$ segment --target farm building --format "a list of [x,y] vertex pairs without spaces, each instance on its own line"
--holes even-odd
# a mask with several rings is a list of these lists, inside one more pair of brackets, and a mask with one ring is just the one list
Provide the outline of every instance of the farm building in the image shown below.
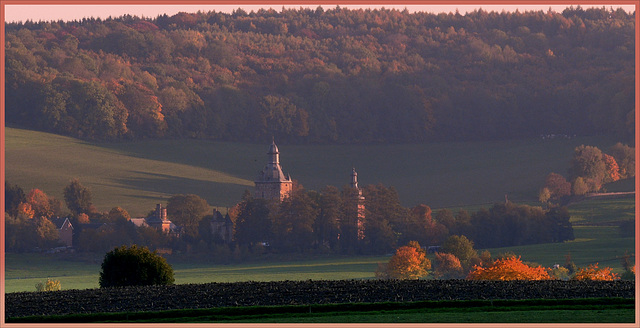
[[49,220],[57,227],[59,237],[59,241],[66,246],[69,247],[73,246],[73,232],[74,228],[69,219],[70,218],[53,218]]

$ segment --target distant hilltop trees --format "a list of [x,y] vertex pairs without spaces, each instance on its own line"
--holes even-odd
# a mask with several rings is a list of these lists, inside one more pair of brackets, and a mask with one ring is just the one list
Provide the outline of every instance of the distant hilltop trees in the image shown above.
[[10,124],[92,140],[186,137],[236,141],[262,141],[274,136],[283,142],[355,143],[362,142],[413,142],[435,140],[501,139],[555,134],[578,135],[609,134],[629,143],[634,134],[634,65],[635,15],[620,9],[570,7],[564,11],[492,12],[477,10],[466,15],[419,13],[386,9],[354,10],[339,8],[262,10],[248,13],[239,9],[230,14],[215,12],[182,13],[148,18],[127,16],[76,21],[6,23],[6,122]]

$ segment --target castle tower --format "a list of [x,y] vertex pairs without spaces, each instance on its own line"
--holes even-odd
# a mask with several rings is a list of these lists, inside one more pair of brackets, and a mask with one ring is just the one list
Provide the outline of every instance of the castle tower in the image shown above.
[[163,208],[161,204],[157,204],[155,213],[150,217],[146,219],[147,224],[151,227],[155,228],[160,231],[165,232],[169,232],[171,223],[167,218],[167,212],[166,208]]
[[356,172],[355,168],[352,169],[351,180],[351,187],[358,190],[360,195],[361,195],[361,191],[358,186],[357,176],[357,172]]
[[353,218],[355,226],[357,230],[356,234],[357,236],[357,240],[361,240],[364,239],[364,230],[365,208],[365,198],[362,194],[362,190],[358,187],[357,172],[353,167],[351,177],[351,187],[357,191],[354,195],[355,198],[352,205],[355,209],[354,213],[355,217]]
[[259,175],[255,181],[255,186],[254,197],[269,200],[274,200],[279,202],[290,195],[292,191],[292,181],[289,175],[284,174],[280,165],[279,158],[279,151],[274,140],[268,149],[268,161],[264,169]]

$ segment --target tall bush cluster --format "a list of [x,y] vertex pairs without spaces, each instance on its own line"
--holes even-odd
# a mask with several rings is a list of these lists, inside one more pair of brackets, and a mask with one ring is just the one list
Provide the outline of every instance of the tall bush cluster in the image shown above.
[[539,200],[544,203],[559,203],[566,202],[569,195],[582,196],[590,192],[595,192],[602,191],[605,184],[624,179],[635,177],[635,148],[619,142],[607,149],[608,154],[601,151],[598,147],[581,145],[575,148],[570,164],[568,172],[568,180],[562,175],[552,172],[547,175],[544,185],[541,189],[539,195]]
[[129,247],[125,246],[118,247],[109,252],[104,256],[99,277],[99,284],[101,288],[121,286],[159,285],[172,285],[175,281],[172,267],[168,264],[164,258],[144,247],[140,247],[135,244]]

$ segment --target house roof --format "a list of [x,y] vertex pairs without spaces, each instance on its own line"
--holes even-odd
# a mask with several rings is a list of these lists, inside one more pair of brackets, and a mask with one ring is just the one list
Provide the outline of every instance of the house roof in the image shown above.
[[131,218],[130,220],[136,227],[147,226],[149,226],[148,225],[145,218]]
[[57,229],[61,229],[64,225],[66,221],[69,221],[69,224],[73,230],[73,226],[70,221],[69,218],[65,217],[63,218],[57,217],[55,218],[50,218],[49,220],[55,225]]

